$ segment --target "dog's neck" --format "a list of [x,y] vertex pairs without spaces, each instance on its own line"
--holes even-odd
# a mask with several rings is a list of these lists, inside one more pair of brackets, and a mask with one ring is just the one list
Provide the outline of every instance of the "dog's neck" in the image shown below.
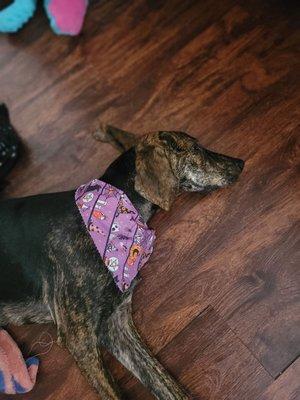
[[136,157],[135,148],[133,147],[118,157],[108,168],[100,179],[107,183],[112,185],[125,192],[126,194],[140,214],[146,223],[156,211],[158,207],[143,197],[135,190],[134,184],[135,174],[136,176],[135,159]]

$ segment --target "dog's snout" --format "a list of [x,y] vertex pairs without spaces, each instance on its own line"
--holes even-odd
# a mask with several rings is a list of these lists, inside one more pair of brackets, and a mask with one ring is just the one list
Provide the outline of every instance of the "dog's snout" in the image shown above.
[[234,183],[238,178],[242,171],[244,167],[245,162],[241,159],[229,157],[227,157],[227,162],[225,163],[224,174],[225,174],[227,183],[230,184]]

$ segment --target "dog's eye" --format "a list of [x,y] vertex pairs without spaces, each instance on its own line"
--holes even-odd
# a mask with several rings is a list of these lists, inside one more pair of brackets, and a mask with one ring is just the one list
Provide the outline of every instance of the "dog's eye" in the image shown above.
[[180,153],[184,151],[185,150],[181,148],[176,141],[169,133],[165,132],[160,132],[159,135],[160,140],[164,142],[171,150],[177,153]]
[[192,148],[193,150],[198,152],[203,153],[203,147],[198,143],[199,142],[195,140],[192,146]]

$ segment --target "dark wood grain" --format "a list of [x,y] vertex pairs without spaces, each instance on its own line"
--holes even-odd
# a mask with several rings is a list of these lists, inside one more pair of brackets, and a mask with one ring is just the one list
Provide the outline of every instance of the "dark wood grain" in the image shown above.
[[273,384],[269,386],[266,390],[259,398],[259,400],[283,400],[281,399],[290,400],[296,400],[300,398],[299,378],[300,374],[300,359],[298,358],[293,364],[289,366],[289,367]]
[[[208,307],[198,316],[158,354],[159,358],[182,383],[189,388],[191,398],[201,400],[220,399],[249,400],[256,399],[263,389],[272,382],[272,378],[258,361],[243,344],[239,339],[214,311],[211,307]],[[148,399],[144,393],[140,394],[140,386],[128,381],[127,386],[132,399]]]
[[[157,213],[151,224],[156,230],[158,238],[151,262],[141,273],[143,278],[134,295],[135,321],[146,342],[173,373],[198,399],[290,399],[299,391],[299,382],[296,378],[300,345],[299,314],[300,305],[299,252],[299,105],[300,101],[299,6],[293,1],[179,1],[133,1],[109,0],[91,2],[83,33],[74,39],[52,35],[42,9],[19,34],[0,37],[0,100],[9,104],[12,120],[26,144],[26,154],[10,176],[10,184],[2,195],[9,197],[73,188],[93,177],[98,177],[118,154],[110,145],[94,141],[91,133],[97,119],[138,134],[159,129],[188,131],[208,148],[247,160],[244,171],[237,185],[208,196],[184,195],[176,201],[171,211]],[[69,355],[56,345],[49,353],[41,356],[41,369],[35,391],[18,398],[29,400],[96,399]],[[130,399],[147,398],[145,391],[108,355],[108,361]],[[11,328],[18,342],[25,342],[27,351],[47,327]]]

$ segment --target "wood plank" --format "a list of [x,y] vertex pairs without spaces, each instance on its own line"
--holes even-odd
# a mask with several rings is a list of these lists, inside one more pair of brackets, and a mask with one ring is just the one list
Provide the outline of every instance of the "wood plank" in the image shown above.
[[[299,325],[299,259],[297,238],[299,234],[299,184],[297,167],[299,144],[299,34],[297,5],[293,3],[225,0],[204,2],[190,1],[156,2],[104,0],[91,2],[83,33],[78,38],[63,38],[52,35],[42,9],[18,35],[0,36],[0,75],[1,101],[8,102],[14,122],[27,146],[27,154],[12,173],[11,182],[4,195],[8,197],[73,188],[93,177],[99,176],[117,155],[115,150],[92,139],[90,131],[97,118],[137,133],[160,129],[187,130],[212,149],[246,159],[246,167],[239,182],[232,187],[209,196],[185,195],[177,200],[171,212],[157,214],[151,224],[156,230],[158,238],[154,254],[147,268],[142,271],[143,280],[136,291],[134,300],[135,320],[142,335],[155,353],[164,354],[167,363],[187,386],[200,393],[191,371],[187,377],[173,365],[171,355],[178,350],[172,344],[180,334],[200,348],[202,340],[190,339],[193,334],[193,320],[211,304],[226,328],[213,336],[216,347],[211,343],[212,358],[204,351],[201,374],[208,377],[219,354],[226,354],[228,369],[234,371],[235,351],[240,348],[245,359],[249,356],[254,373],[247,394],[251,400],[256,400],[255,379],[261,391],[266,383],[251,353],[275,379],[296,358],[300,346]],[[49,354],[42,356],[41,373],[33,399],[88,399],[93,395],[71,360],[63,350],[55,346]],[[220,378],[225,392],[215,396],[234,396],[241,388],[234,386],[237,378],[221,372]],[[129,385],[129,376],[119,365],[108,358],[122,385]],[[26,327],[29,336],[24,339],[29,347],[43,328]],[[146,398],[143,390],[131,383],[127,390],[135,398]],[[242,382],[249,371],[247,362],[239,364]],[[233,359],[226,351],[226,343],[233,343]],[[274,383],[272,394],[285,392]],[[23,330],[16,328],[14,332],[21,340]],[[209,390],[207,384],[204,391],[206,397]]]
[[293,363],[292,363],[284,373],[277,378],[259,398],[259,400],[298,400],[300,397],[300,360],[299,358]]
[[[236,400],[252,400],[257,399],[259,395],[272,381],[271,377],[221,318],[215,312],[211,306],[197,317],[171,342],[159,353],[159,359],[180,382],[188,388],[192,399],[197,400],[225,399]],[[146,400],[152,398],[141,390],[140,386],[133,381],[128,381],[127,387],[129,398]]]

